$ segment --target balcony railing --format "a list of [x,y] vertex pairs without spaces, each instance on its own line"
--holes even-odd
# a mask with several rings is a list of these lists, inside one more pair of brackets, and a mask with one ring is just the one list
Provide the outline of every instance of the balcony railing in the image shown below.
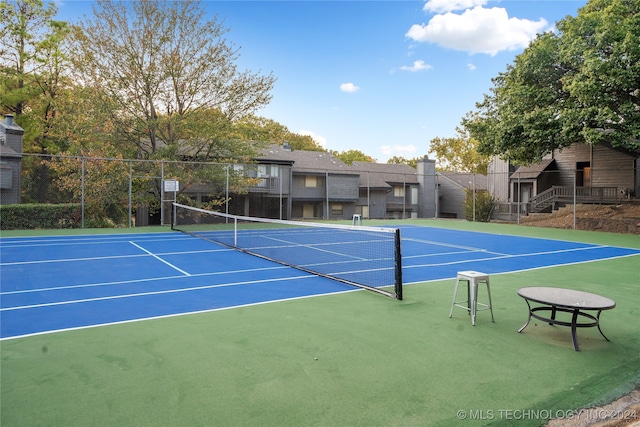
[[528,212],[543,212],[550,209],[552,210],[557,209],[558,205],[576,202],[584,204],[609,203],[618,203],[624,194],[616,187],[583,187],[561,186],[552,186],[552,187],[540,193],[531,199],[528,204]]
[[617,204],[627,199],[624,192],[617,187],[583,187],[561,186],[554,186],[538,194],[527,203],[509,202],[500,202],[496,204],[492,217],[495,219],[508,220],[516,220],[518,216],[527,215],[530,213],[546,212],[550,212],[562,206],[575,203],[578,204]]

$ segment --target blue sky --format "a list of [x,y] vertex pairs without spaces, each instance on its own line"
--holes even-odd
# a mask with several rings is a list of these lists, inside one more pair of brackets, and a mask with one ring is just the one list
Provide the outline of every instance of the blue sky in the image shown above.
[[[225,38],[240,48],[239,69],[273,74],[277,78],[271,103],[256,113],[285,125],[293,132],[310,135],[327,150],[359,150],[383,163],[393,156],[412,158],[427,155],[432,138],[457,136],[455,130],[466,113],[473,110],[492,86],[491,79],[504,70],[538,33],[552,30],[556,22],[568,15],[576,16],[587,0],[517,0],[495,1],[483,0],[375,1],[311,1],[202,1],[202,7],[212,18],[215,14],[229,31]],[[58,1],[59,19],[71,21],[91,12],[90,1]]]

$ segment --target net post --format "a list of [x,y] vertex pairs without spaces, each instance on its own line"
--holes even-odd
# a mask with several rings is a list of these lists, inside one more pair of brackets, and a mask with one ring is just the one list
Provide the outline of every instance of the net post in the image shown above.
[[233,218],[234,222],[234,246],[238,246],[237,238],[238,230],[238,220],[237,218]]
[[175,202],[172,202],[171,215],[170,221],[171,225],[171,230],[175,230],[177,209],[176,204]]
[[398,228],[395,232],[395,288],[396,300],[402,300],[403,296],[402,291],[403,291],[402,284],[402,267],[401,248],[400,229]]

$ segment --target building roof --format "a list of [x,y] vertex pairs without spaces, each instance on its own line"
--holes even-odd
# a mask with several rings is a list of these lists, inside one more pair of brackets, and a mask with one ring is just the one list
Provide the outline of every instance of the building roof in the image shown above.
[[474,185],[477,190],[487,190],[487,176],[480,174],[465,173],[449,172],[437,172],[437,175],[440,176],[461,187],[469,189],[474,189]]
[[406,164],[390,164],[363,162],[355,162],[350,166],[332,154],[327,152],[298,150],[292,150],[274,145],[261,150],[261,156],[256,160],[268,162],[282,162],[287,161],[292,163],[293,172],[320,173],[330,172],[334,174],[359,175],[359,186],[364,187],[390,189],[393,184],[400,184],[419,185],[416,169]]
[[22,154],[18,153],[12,148],[3,144],[0,144],[0,156],[5,157],[22,157]]
[[15,134],[20,135],[24,134],[24,129],[19,126],[14,120],[14,116],[10,114],[5,115],[4,120],[0,121],[0,131],[7,134]]
[[361,187],[384,188],[389,188],[392,186],[388,183],[400,183],[418,185],[417,172],[415,168],[405,164],[391,164],[362,162],[353,162],[352,168],[360,173],[360,180],[359,184]]
[[547,170],[553,165],[555,165],[555,159],[545,159],[539,163],[527,166],[520,166],[513,174],[509,179],[536,179],[542,173]]
[[22,155],[6,145],[2,144],[0,144],[0,157],[9,157],[20,158],[23,156]]
[[291,150],[283,148],[279,146],[271,146],[260,151],[261,155],[258,156],[258,160],[279,161],[288,161],[293,162],[293,170],[299,172],[307,172],[322,173],[326,172],[350,174],[357,174],[358,172],[354,170],[337,157],[327,152],[317,151]]

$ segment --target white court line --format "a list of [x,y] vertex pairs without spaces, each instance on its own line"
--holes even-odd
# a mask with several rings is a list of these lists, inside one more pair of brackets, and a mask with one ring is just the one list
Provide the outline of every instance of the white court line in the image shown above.
[[509,255],[506,254],[484,250],[477,250],[473,251],[467,250],[462,251],[442,252],[435,253],[423,254],[403,256],[403,259],[427,258],[434,257],[447,256],[464,254],[475,253],[491,253],[499,255]]
[[277,278],[260,280],[236,282],[192,287],[159,291],[155,291],[117,295],[102,297],[90,298],[75,300],[60,301],[56,302],[10,307],[0,309],[0,312],[46,307],[74,304],[101,301],[136,297],[156,295],[160,295],[177,293],[195,291],[210,289],[233,286],[247,285],[280,281],[287,280],[291,280],[315,278],[317,276],[309,275],[297,276],[285,278]]
[[[30,289],[0,292],[0,296],[19,294],[38,293],[63,290],[93,288],[108,286],[129,285],[129,284],[150,282],[179,279],[184,279],[185,275],[179,275],[175,276],[169,276],[155,277],[140,279],[105,282],[81,284]],[[275,270],[289,268],[283,265],[273,266],[275,267],[264,268],[266,267],[240,270],[234,270],[204,273],[197,273],[190,276],[192,278],[241,273],[254,272],[262,272],[266,270]]]
[[423,243],[430,244],[436,246],[441,246],[467,250],[472,251],[486,251],[486,249],[460,245],[446,243],[412,238],[402,238],[402,241],[410,241],[419,243]]
[[[354,256],[349,255],[337,252],[319,248],[318,245],[297,243],[298,242],[293,242],[282,239],[277,239],[272,237],[266,236],[260,236],[267,239],[281,242],[289,244],[295,247],[302,247],[314,250],[319,252],[323,252],[335,255],[341,256],[358,260],[366,260],[366,258]],[[264,249],[263,247],[259,247],[256,249]],[[335,243],[331,243],[330,245],[335,245]],[[323,245],[329,245],[328,243]],[[254,247],[250,249],[255,249]]]
[[[55,263],[66,262],[89,261],[114,259],[142,257],[153,256],[153,254],[146,253],[148,254],[134,254],[122,255],[102,256],[79,258],[57,259],[26,261],[21,261],[0,263],[0,266],[25,265],[26,264],[38,264]],[[229,252],[233,249],[225,248],[221,248],[219,249],[215,249],[191,251],[176,251],[156,254],[160,256],[165,255],[182,255],[182,254],[224,252]]]
[[5,341],[28,337],[37,336],[61,332],[80,330],[106,326],[126,324],[130,323],[169,318],[198,314],[229,310],[275,303],[304,299],[335,295],[350,292],[358,292],[364,290],[355,288],[348,290],[344,290],[328,293],[299,296],[288,298],[283,298],[274,300],[262,301],[245,304],[200,310],[162,315],[152,316],[140,318],[130,319],[119,321],[107,322],[89,325],[48,330],[13,336],[5,337],[0,337],[0,341]]
[[191,276],[191,274],[183,270],[163,259],[156,255],[139,245],[131,241],[129,241],[129,243],[145,252],[160,261],[172,268],[182,273],[186,276]]
[[606,245],[596,245],[598,246],[593,246],[581,248],[575,248],[552,251],[539,252],[513,255],[502,255],[498,256],[474,259],[468,259],[456,261],[432,264],[424,264],[407,266],[403,266],[403,268],[413,268],[437,266],[452,265],[483,261],[512,258],[518,258],[534,256],[555,254],[562,253],[573,252],[605,248],[610,247]]
[[[546,269],[551,268],[561,267],[574,265],[585,264],[598,261],[602,261],[629,257],[638,256],[638,254],[626,254],[612,257],[605,258],[601,258],[594,260],[587,260],[570,262],[568,263],[538,266],[534,267],[520,269],[516,270],[502,271],[492,273],[492,275],[502,275]],[[445,278],[439,278],[427,280],[421,280],[414,282],[404,282],[403,286],[413,285],[427,283],[440,282],[448,280],[455,280],[456,276]]]
[[74,258],[64,259],[39,260],[33,261],[22,261],[14,262],[0,263],[0,266],[25,265],[34,264],[60,263],[65,262],[90,261],[112,259],[128,258],[145,257],[150,256],[147,254],[129,254],[127,255],[101,256],[99,257]]
[[[188,240],[194,239],[192,237],[183,235],[172,237],[168,235],[164,238],[160,235],[143,235],[128,234],[124,235],[111,236],[102,238],[96,235],[83,236],[82,238],[55,236],[40,238],[4,238],[0,239],[0,247],[15,248],[22,248],[46,246],[63,246],[71,244],[76,245],[92,245],[111,244],[126,243],[133,237],[138,241],[142,240],[147,241],[165,241]],[[26,239],[24,240],[16,240],[18,239]]]

